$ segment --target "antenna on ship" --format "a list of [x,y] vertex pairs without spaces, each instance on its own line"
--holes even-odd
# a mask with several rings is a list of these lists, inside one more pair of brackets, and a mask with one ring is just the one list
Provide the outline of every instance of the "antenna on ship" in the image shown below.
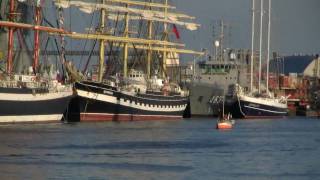
[[[219,35],[217,35],[217,39],[215,39],[213,44],[214,46],[214,59],[216,60],[223,61],[224,59],[224,49],[223,43],[224,45],[225,31],[225,27],[226,25],[223,20],[220,20],[218,23],[220,30]],[[213,24],[213,36],[215,36],[215,32],[214,27],[215,27]]]
[[220,39],[219,37],[220,41],[220,61],[224,61],[224,51],[223,53],[224,49],[223,51],[224,46],[223,48],[224,38],[224,27],[225,25],[223,20],[221,20],[220,23],[221,32],[220,33]]

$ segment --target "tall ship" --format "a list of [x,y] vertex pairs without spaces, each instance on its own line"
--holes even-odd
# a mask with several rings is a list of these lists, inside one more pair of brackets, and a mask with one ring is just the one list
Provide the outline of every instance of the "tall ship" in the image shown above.
[[[259,51],[258,76],[258,86],[256,89],[254,86],[254,68],[253,66],[255,58],[255,53],[252,53],[251,58],[251,62],[250,90],[244,90],[240,85],[236,84],[233,88],[228,91],[233,93],[228,95],[228,100],[226,101],[227,107],[227,111],[231,112],[233,117],[240,118],[266,118],[283,117],[288,115],[287,97],[277,96],[269,91],[269,73],[270,45],[270,41],[271,7],[271,0],[269,0],[268,7],[269,7],[268,16],[268,31],[267,38],[268,36],[267,47],[266,69],[265,73],[262,73],[263,43],[263,27],[264,1],[262,0],[260,2],[261,7],[260,12],[260,30]],[[253,0],[252,27],[252,52],[254,52],[255,45],[254,41],[255,35],[255,0]],[[265,83],[263,83],[263,74],[265,74],[264,79]]]
[[170,28],[177,38],[179,37],[177,26],[181,27],[185,27],[190,30],[196,30],[199,25],[190,21],[195,18],[185,14],[171,11],[176,8],[168,4],[168,0],[166,0],[162,3],[149,1],[114,0],[108,1],[103,0],[98,3],[93,3],[81,1],[72,1],[60,0],[55,2],[56,5],[65,8],[75,7],[86,13],[93,13],[98,11],[100,14],[100,22],[96,32],[92,32],[85,34],[77,33],[65,34],[72,38],[99,40],[99,62],[96,69],[91,69],[90,73],[84,71],[85,77],[78,80],[75,84],[75,92],[78,96],[72,100],[69,110],[69,119],[73,120],[88,121],[121,121],[144,120],[160,120],[181,119],[188,103],[188,92],[182,89],[178,84],[171,81],[167,75],[167,64],[170,54],[177,54],[182,53],[200,55],[204,53],[180,48],[185,44],[170,41]]
[[220,21],[220,36],[213,42],[214,46],[214,55],[208,55],[205,60],[198,61],[193,64],[194,68],[192,74],[190,82],[188,86],[190,90],[190,110],[191,116],[218,116],[222,105],[222,101],[227,92],[229,86],[235,84],[239,84],[244,87],[249,87],[249,83],[250,61],[250,51],[243,49],[233,49],[224,47],[225,33],[224,34],[226,24],[224,21]]
[[[27,4],[14,0],[8,1],[1,1],[1,10],[7,13],[1,13],[0,28],[1,47],[8,50],[1,52],[1,59],[6,59],[6,62],[1,62],[0,85],[0,123],[35,122],[58,122],[63,119],[63,115],[72,96],[72,85],[66,81],[61,81],[58,77],[57,69],[53,66],[52,62],[40,58],[40,53],[41,41],[40,32],[44,32],[58,34],[65,31],[61,28],[52,28],[41,25],[41,1],[35,1],[31,4],[34,8],[34,24],[20,22],[22,18],[28,16],[18,8]],[[25,40],[26,30],[33,30],[33,51],[26,51],[28,46]],[[32,63],[28,64],[30,59],[33,59]]]

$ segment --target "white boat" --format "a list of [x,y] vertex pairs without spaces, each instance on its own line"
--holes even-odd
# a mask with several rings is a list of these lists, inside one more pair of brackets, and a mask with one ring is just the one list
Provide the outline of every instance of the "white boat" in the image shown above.
[[[269,0],[269,5],[268,38],[267,63],[266,84],[266,88],[265,93],[262,93],[261,86],[261,63],[263,53],[262,48],[262,43],[263,19],[264,10],[263,6],[265,1],[261,0],[260,18],[260,39],[259,62],[259,75],[258,90],[254,91],[253,82],[253,76],[254,54],[256,53],[251,53],[251,86],[250,91],[245,92],[242,87],[237,84],[234,89],[235,91],[235,97],[233,100],[229,100],[227,107],[228,111],[232,113],[233,117],[238,118],[265,118],[280,117],[287,116],[288,107],[287,106],[287,97],[276,97],[269,92],[268,84],[270,51],[270,36],[271,4],[271,0]],[[252,52],[254,52],[254,39],[255,25],[254,27],[255,17],[255,0],[253,0],[252,30]]]

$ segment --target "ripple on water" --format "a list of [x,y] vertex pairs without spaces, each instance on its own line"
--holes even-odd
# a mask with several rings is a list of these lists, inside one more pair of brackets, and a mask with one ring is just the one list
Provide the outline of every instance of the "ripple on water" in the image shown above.
[[320,143],[320,132],[317,128],[320,121],[300,118],[300,119],[261,120],[245,121],[237,121],[235,128],[227,132],[218,131],[214,128],[215,120],[209,119],[203,121],[198,120],[167,122],[140,122],[118,123],[92,123],[33,125],[18,125],[0,126],[0,175],[6,179],[44,179],[49,178],[78,179],[80,175],[84,179],[103,179],[107,177],[111,179],[233,179],[241,180],[256,179],[319,179],[320,155],[319,151]]

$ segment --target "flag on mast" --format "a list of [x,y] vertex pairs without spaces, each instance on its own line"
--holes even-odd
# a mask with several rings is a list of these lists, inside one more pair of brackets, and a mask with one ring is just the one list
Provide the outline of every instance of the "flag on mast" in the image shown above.
[[175,24],[173,24],[173,28],[172,31],[174,32],[177,39],[180,39],[180,34]]

